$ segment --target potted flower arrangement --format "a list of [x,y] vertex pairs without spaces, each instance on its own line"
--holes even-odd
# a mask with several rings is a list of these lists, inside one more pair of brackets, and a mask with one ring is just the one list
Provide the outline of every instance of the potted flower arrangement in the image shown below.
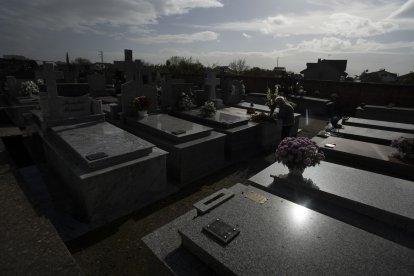
[[35,82],[31,81],[24,81],[23,83],[22,81],[20,88],[20,92],[22,96],[29,96],[33,94],[37,94],[39,93],[39,89],[37,84]]
[[200,109],[201,116],[206,117],[211,117],[216,113],[216,109],[214,103],[210,101],[209,102],[205,102],[203,106]]
[[151,101],[148,97],[144,96],[137,96],[132,102],[132,107],[137,111],[138,111],[139,116],[142,117],[147,116],[147,112],[150,106],[151,102]]
[[321,163],[319,162],[325,159],[324,155],[315,142],[305,137],[287,137],[281,141],[276,151],[276,161],[280,162],[289,168],[289,174],[303,175],[302,174],[306,167],[314,166]]
[[179,99],[178,105],[181,110],[188,110],[194,107],[193,101],[192,100],[190,96],[184,92],[182,92]]
[[270,112],[269,116],[271,117],[275,114],[274,113],[276,106],[276,99],[279,95],[279,85],[275,85],[275,89],[274,91],[269,88],[268,89],[266,97],[267,98],[266,103],[270,110]]
[[392,140],[391,146],[397,149],[399,153],[401,158],[414,159],[414,138],[411,138],[401,137],[397,139]]

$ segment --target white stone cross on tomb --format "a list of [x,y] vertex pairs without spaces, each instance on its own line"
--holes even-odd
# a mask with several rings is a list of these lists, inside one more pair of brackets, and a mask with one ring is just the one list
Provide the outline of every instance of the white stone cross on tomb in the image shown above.
[[221,83],[219,78],[216,78],[216,74],[212,72],[210,72],[207,74],[207,78],[205,78],[205,83],[208,87],[209,85],[209,100],[217,99],[216,98],[216,86]]

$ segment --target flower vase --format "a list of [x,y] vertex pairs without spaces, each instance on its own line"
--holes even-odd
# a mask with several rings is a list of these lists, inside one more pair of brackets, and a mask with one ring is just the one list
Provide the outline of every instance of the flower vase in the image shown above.
[[148,116],[148,111],[146,110],[141,110],[139,111],[138,112],[138,116],[141,118]]
[[289,174],[288,175],[295,178],[303,178],[303,175],[304,169],[299,168],[295,167],[292,168],[288,167],[289,171]]

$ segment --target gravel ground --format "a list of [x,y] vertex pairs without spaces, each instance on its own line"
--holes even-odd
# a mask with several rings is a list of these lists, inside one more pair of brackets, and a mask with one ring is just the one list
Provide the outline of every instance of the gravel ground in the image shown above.
[[[223,170],[218,173],[200,180],[190,188],[185,189],[174,195],[164,200],[117,221],[109,226],[89,234],[67,244],[70,251],[86,275],[149,275],[148,268],[141,238],[190,210],[193,204],[220,189],[230,187],[237,183],[246,183],[247,179],[259,172],[274,162],[274,155],[272,151],[234,165]],[[300,136],[312,137],[325,126],[326,120],[311,118],[307,120],[301,117],[300,124],[301,131]]]

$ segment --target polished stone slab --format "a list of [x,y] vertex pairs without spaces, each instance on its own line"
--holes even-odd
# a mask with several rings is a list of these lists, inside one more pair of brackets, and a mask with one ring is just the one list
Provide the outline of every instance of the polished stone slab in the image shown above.
[[233,114],[229,114],[227,111],[219,110],[211,117],[205,117],[201,116],[199,108],[194,110],[184,111],[180,113],[183,118],[191,120],[192,119],[202,124],[205,124],[209,126],[216,127],[224,129],[228,129],[240,126],[247,124],[249,119],[245,116],[241,116]]
[[88,123],[51,127],[51,133],[57,137],[68,150],[74,153],[78,160],[84,164],[88,168],[99,168],[107,166],[142,157],[150,154],[154,145],[119,128],[106,122]]
[[[410,249],[299,205],[251,186],[238,184],[228,189],[236,195],[204,215],[198,216],[194,209],[143,238],[150,264],[150,273],[166,275],[256,275],[302,275],[322,275],[347,274],[351,275],[384,274],[410,274],[414,268],[414,253]],[[201,230],[202,228],[218,218],[241,232],[229,243],[224,246]]]
[[189,141],[200,138],[209,136],[211,134],[212,128],[208,127],[165,114],[152,114],[154,115],[149,115],[142,118],[138,118],[128,117],[128,122],[134,121],[134,125],[136,125],[154,133],[160,135],[169,140],[177,142],[182,142]]
[[362,141],[366,142],[379,144],[386,145],[390,145],[393,139],[397,139],[400,137],[414,138],[414,134],[404,133],[400,132],[377,129],[359,127],[347,125],[345,125],[340,129],[335,129],[335,134],[345,138]]
[[[414,181],[414,162],[405,161],[399,158],[397,149],[388,146],[335,137],[332,136],[325,139],[317,137],[315,137],[311,140],[315,141],[325,154],[328,161],[334,162],[338,162],[345,165],[389,175]],[[334,145],[334,147],[327,147],[330,145]]]
[[[155,115],[149,115],[142,119],[134,117],[125,117],[125,123],[123,127],[132,133],[149,141],[169,153],[167,159],[167,169],[170,180],[174,180],[180,186],[186,185],[224,168],[225,146],[226,135],[215,131],[208,127],[165,114],[157,114]],[[176,135],[171,132],[177,131]]]
[[[253,107],[252,107],[256,112],[260,112],[269,113],[270,111],[269,107],[267,105],[257,104],[253,104]],[[240,108],[246,109],[251,108],[251,103],[249,102],[241,102],[236,105],[239,109]]]
[[373,105],[365,105],[364,108],[360,107],[356,107],[355,117],[368,119],[395,122],[409,124],[414,124],[414,108],[393,107]]
[[[299,179],[292,184],[286,181],[287,167],[280,163],[275,163],[260,172],[249,179],[254,185],[269,191],[273,190],[279,185],[288,185],[291,187],[301,187],[313,193],[317,192],[321,196],[334,204],[338,204],[354,211],[403,229],[407,231],[414,231],[414,189],[413,182],[401,179],[349,167],[328,162],[322,161],[320,165],[313,167],[309,167],[305,169],[303,176],[307,183]],[[315,189],[307,189],[309,182]],[[277,176],[274,179],[271,175]]]
[[345,125],[360,127],[378,129],[390,131],[393,131],[405,133],[409,133],[414,134],[414,124],[408,124],[392,122],[386,121],[374,120],[352,117],[346,119],[345,118],[342,120],[342,124]]

